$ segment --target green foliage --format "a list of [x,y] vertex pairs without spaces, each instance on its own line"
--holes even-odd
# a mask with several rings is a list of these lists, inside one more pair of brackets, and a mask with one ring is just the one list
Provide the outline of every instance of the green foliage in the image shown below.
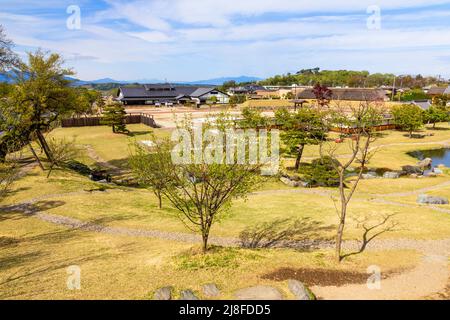
[[[377,73],[371,74],[367,71],[335,70],[325,70],[319,71],[319,68],[302,70],[295,74],[278,75],[259,82],[262,85],[290,85],[294,84],[305,85],[314,85],[316,82],[329,87],[338,86],[361,87],[378,87],[382,85],[392,86],[395,75],[393,74],[385,74]],[[401,78],[402,87],[418,88],[438,82],[438,79],[431,77],[423,77],[420,75],[415,76],[405,76]]]
[[413,89],[402,94],[398,93],[395,100],[406,101],[426,100],[430,98],[429,97],[422,89]]
[[406,105],[396,106],[392,108],[392,112],[394,119],[396,125],[403,130],[408,131],[411,138],[413,132],[418,130],[422,127],[424,123],[423,114],[423,110],[419,106],[411,104],[404,104]]
[[242,94],[236,94],[231,96],[230,95],[229,104],[231,105],[235,105],[244,103],[247,100],[246,95]]
[[15,162],[12,162],[8,163],[0,163],[0,204],[4,198],[7,194],[13,182],[16,180],[18,172],[18,168],[16,163]]
[[64,138],[59,139],[52,138],[48,140],[48,144],[53,156],[53,161],[55,165],[62,167],[66,167],[69,162],[73,160],[79,156],[80,152],[79,147],[78,149],[74,140],[69,141]]
[[111,127],[114,133],[127,133],[128,131],[125,124],[126,114],[125,108],[122,104],[118,102],[114,102],[105,106],[102,119],[101,118],[101,123]]
[[[190,230],[201,233],[203,241],[203,249],[206,253],[208,246],[208,242],[211,226],[227,212],[233,200],[239,198],[244,198],[258,185],[259,179],[257,174],[262,166],[250,164],[229,163],[226,152],[214,154],[214,161],[208,161],[205,157],[206,152],[202,154],[201,159],[194,159],[192,151],[198,150],[198,146],[194,144],[195,139],[192,121],[186,117],[183,122],[178,124],[178,132],[184,133],[171,152],[171,161],[157,162],[156,170],[168,181],[161,192],[177,210],[178,216]],[[221,130],[226,129],[207,123],[202,127],[204,135],[208,129]],[[214,142],[205,139],[202,144],[203,149]],[[176,161],[172,160],[178,157],[182,158]],[[184,149],[187,144],[189,150]]]
[[242,128],[251,128],[255,129],[260,127],[264,127],[268,125],[268,119],[262,115],[261,111],[255,108],[245,107],[242,111],[242,115],[243,119],[239,122],[239,126]]
[[75,107],[74,114],[78,116],[83,115],[92,115],[94,112],[94,105],[99,101],[103,101],[100,92],[94,90],[90,90],[83,88],[76,89],[77,97],[77,102]]
[[297,169],[299,168],[304,146],[307,145],[316,145],[325,139],[328,131],[325,122],[325,114],[316,108],[308,107],[304,107],[293,113],[289,112],[289,110],[285,108],[278,109],[275,114],[275,119],[276,123],[283,131],[280,136],[283,143],[282,151],[285,155],[292,156],[296,155],[297,159],[295,167]]
[[434,96],[432,100],[432,104],[439,107],[446,107],[448,102],[450,101],[450,96],[448,95],[436,95],[438,96]]
[[313,160],[311,164],[305,164],[300,167],[299,172],[302,176],[302,180],[306,182],[311,186],[330,187],[334,187],[339,186],[339,176],[335,168],[339,164],[337,160],[332,158],[328,156],[324,156],[323,158]]
[[65,115],[71,115],[77,107],[78,99],[75,89],[70,86],[70,82],[67,77],[73,75],[72,71],[63,67],[64,60],[57,54],[51,54],[38,50],[37,52],[28,54],[28,63],[20,62],[16,73],[17,83],[11,93],[4,102],[7,106],[6,122],[4,125],[8,127],[11,132],[7,136],[7,140],[21,146],[29,142],[35,135],[49,160],[52,160],[52,155],[44,136],[43,132],[51,130],[60,118]]
[[159,200],[159,207],[162,208],[162,191],[170,182],[170,177],[166,174],[170,169],[169,167],[172,160],[171,157],[172,144],[168,141],[156,141],[153,138],[154,143],[154,147],[148,148],[136,143],[134,146],[134,150],[129,159],[129,163],[133,173],[140,185],[151,189],[158,198]]
[[436,123],[449,121],[450,119],[450,111],[445,107],[436,106],[432,106],[424,112],[424,122],[429,124],[433,124],[433,127],[435,127]]

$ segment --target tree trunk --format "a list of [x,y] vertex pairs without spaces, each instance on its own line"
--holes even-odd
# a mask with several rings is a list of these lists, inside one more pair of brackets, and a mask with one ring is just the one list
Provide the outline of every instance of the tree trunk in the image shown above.
[[159,209],[162,209],[162,196],[160,192],[157,192],[157,194],[159,205]]
[[336,260],[338,263],[341,262],[342,240],[344,231],[345,223],[345,219],[341,219],[338,227],[336,241]]
[[345,194],[345,186],[344,182],[345,176],[344,178],[344,173],[343,171],[340,175],[340,186],[339,186],[341,206],[341,210],[339,218],[339,223],[337,231],[336,240],[336,259],[338,263],[340,263],[342,258],[341,252],[342,250],[342,242],[344,231],[346,219],[347,201]]
[[203,233],[202,236],[202,249],[203,253],[206,253],[208,250],[208,235],[207,233]]
[[36,130],[36,134],[42,148],[48,160],[52,163],[54,162],[52,154],[50,148],[47,143],[44,136],[40,130]]
[[298,149],[298,152],[295,165],[295,170],[298,170],[300,166],[301,162],[302,155],[304,150],[305,144],[301,144]]
[[30,142],[29,144],[28,144],[31,151],[34,157],[38,163],[40,168],[44,171],[45,171],[45,169],[43,165],[35,151]]

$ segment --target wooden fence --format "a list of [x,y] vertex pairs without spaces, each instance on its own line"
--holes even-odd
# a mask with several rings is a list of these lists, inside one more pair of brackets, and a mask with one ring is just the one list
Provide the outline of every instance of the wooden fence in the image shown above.
[[[96,126],[102,126],[101,122],[102,116],[89,116],[91,117],[86,117],[72,118],[62,119],[61,124],[63,128],[75,127]],[[140,113],[142,114],[128,114],[125,118],[125,124],[138,124],[140,123],[154,128],[158,126],[157,125],[154,119],[153,115],[146,114]]]

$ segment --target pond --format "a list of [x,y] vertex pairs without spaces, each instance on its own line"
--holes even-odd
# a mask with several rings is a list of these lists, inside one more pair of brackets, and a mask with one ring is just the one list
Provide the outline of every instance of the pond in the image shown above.
[[433,166],[445,165],[446,167],[450,167],[450,149],[448,148],[444,148],[440,149],[427,150],[419,151],[415,151],[408,154],[420,160],[422,160],[426,158],[431,158],[433,161]]

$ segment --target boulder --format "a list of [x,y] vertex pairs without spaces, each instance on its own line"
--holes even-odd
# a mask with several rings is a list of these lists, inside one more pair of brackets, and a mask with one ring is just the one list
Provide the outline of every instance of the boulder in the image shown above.
[[281,176],[280,181],[287,185],[291,187],[298,187],[302,184],[300,182],[296,181],[294,181],[286,177],[282,177]]
[[386,172],[383,174],[383,178],[388,179],[398,179],[400,177],[400,173],[398,172]]
[[449,200],[447,198],[441,197],[431,196],[424,194],[420,194],[417,199],[417,203],[422,204],[423,204],[444,205],[449,204]]
[[261,286],[257,286],[246,288],[239,290],[235,293],[235,298],[238,300],[281,300],[283,299],[282,295],[278,289],[272,287],[260,285]]
[[293,293],[297,300],[311,300],[311,298],[308,289],[299,281],[290,279],[289,281],[288,279],[288,286],[289,290]]
[[407,165],[402,167],[402,171],[406,172],[408,174],[420,174],[420,176],[423,172],[423,171],[420,167],[416,166]]
[[431,168],[433,161],[431,158],[427,158],[417,163],[417,166],[423,169]]
[[194,294],[192,290],[182,290],[180,294],[180,299],[178,300],[199,300],[199,298]]
[[154,294],[154,300],[171,300],[172,298],[172,294],[173,288],[169,286],[170,287],[165,287],[157,289]]
[[434,171],[434,173],[438,175],[443,174],[443,170],[439,169],[440,168],[436,168],[432,171]]
[[376,172],[369,172],[365,174],[362,174],[362,178],[365,179],[374,179],[378,178],[378,176]]
[[426,170],[423,175],[425,177],[437,177],[437,174],[434,172],[430,170]]
[[203,291],[203,294],[207,297],[216,297],[220,295],[220,291],[216,285],[214,284],[207,284],[202,287]]

